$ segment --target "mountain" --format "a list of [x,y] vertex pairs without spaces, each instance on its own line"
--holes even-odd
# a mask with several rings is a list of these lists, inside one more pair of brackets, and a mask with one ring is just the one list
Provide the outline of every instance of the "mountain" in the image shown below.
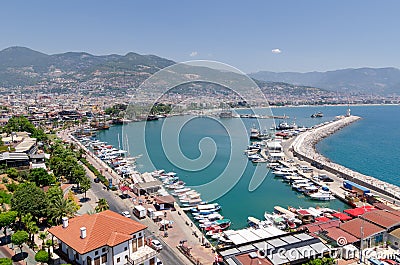
[[371,94],[379,95],[400,94],[400,70],[396,68],[360,68],[356,69],[346,69],[323,72],[310,72],[306,73],[288,72],[276,72],[262,71],[250,74],[251,77],[261,80],[275,82],[284,82],[299,85],[312,86],[321,88],[335,92]]
[[153,55],[142,55],[132,52],[125,55],[118,55],[114,54],[110,55],[98,56],[83,52],[70,52],[59,54],[49,55],[23,47],[11,47],[0,51],[0,87],[9,87],[35,85],[39,82],[48,81],[55,77],[69,77],[73,79],[86,80],[92,78],[94,74],[101,75],[106,73],[110,76],[110,72],[117,75],[129,72],[134,75],[146,76],[175,63],[173,61]]

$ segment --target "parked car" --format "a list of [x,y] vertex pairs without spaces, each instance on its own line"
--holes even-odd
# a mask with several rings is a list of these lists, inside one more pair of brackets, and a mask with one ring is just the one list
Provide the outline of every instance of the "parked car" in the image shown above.
[[131,216],[131,214],[127,211],[122,211],[121,214],[122,215],[128,218],[132,217]]
[[156,239],[155,239],[151,241],[152,245],[153,248],[158,251],[162,249],[163,247],[160,241]]
[[158,258],[157,257],[156,264],[157,265],[163,265],[163,262]]
[[94,180],[95,183],[99,183],[100,181],[100,180],[97,176]]

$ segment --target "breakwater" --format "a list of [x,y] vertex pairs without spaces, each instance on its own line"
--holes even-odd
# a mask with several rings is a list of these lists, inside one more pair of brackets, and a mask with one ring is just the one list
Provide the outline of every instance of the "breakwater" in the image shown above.
[[358,116],[348,116],[329,123],[317,126],[301,134],[293,141],[291,149],[296,156],[305,160],[306,161],[315,165],[320,165],[325,170],[343,179],[348,180],[368,188],[373,191],[387,196],[396,200],[400,200],[400,188],[394,185],[385,182],[370,176],[365,175],[342,166],[331,161],[316,151],[315,145],[320,141],[341,129],[360,119]]

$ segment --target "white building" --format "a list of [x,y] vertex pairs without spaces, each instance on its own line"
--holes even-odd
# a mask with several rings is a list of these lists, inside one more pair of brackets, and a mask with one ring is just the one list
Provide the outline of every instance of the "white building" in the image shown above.
[[63,225],[50,228],[49,232],[58,239],[58,254],[62,257],[67,257],[70,263],[85,265],[115,265],[136,264],[151,265],[156,264],[156,251],[145,244],[144,232],[147,227],[144,225],[114,212],[108,210],[96,214],[79,216],[71,219],[63,218]]

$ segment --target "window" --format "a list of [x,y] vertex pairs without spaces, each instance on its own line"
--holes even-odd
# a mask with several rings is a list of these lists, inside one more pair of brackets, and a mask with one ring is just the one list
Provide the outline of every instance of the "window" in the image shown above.
[[135,238],[132,242],[132,251],[135,252],[137,251],[137,241]]
[[155,265],[155,262],[156,258],[152,258],[154,259],[150,259],[150,265]]
[[143,246],[143,237],[139,237],[141,238],[138,238],[138,247],[139,247]]
[[117,261],[118,264],[120,262],[120,258],[118,256]]
[[95,251],[95,255],[98,255],[98,251]]
[[124,247],[124,251],[127,251],[127,247]]
[[94,259],[94,265],[100,265],[100,257],[98,257]]
[[102,251],[103,253],[106,252],[106,248],[102,248]]
[[101,261],[102,263],[106,263],[107,261],[107,254],[105,254],[101,256]]

